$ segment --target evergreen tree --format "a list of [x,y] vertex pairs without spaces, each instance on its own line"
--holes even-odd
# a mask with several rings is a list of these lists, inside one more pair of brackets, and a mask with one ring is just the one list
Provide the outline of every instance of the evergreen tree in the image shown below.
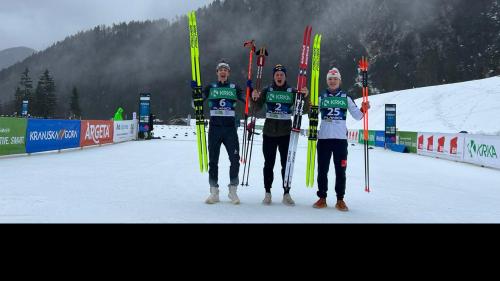
[[50,74],[48,70],[44,71],[44,76],[47,82],[46,83],[46,103],[47,113],[46,117],[49,118],[54,118],[56,115],[57,104],[56,89],[55,83],[54,79],[50,76]]
[[35,97],[33,107],[33,114],[38,117],[43,117],[45,114],[45,107],[46,99],[45,90],[46,86],[45,85],[45,81],[44,81],[41,76],[37,84],[37,86],[35,92]]
[[48,70],[45,70],[41,76],[37,84],[34,111],[37,116],[45,118],[51,118],[55,117],[55,115],[57,104],[57,99],[55,93],[56,88],[55,83]]
[[23,92],[23,98],[24,100],[28,100],[30,103],[33,99],[33,82],[29,75],[29,71],[30,72],[28,68],[27,67],[23,73],[22,72],[20,84],[22,92]]
[[82,115],[82,114],[79,102],[79,95],[76,87],[73,87],[72,94],[70,102],[70,114],[71,118],[80,119]]
[[27,68],[21,73],[21,77],[15,92],[14,99],[14,111],[19,113],[17,114],[21,114],[22,105],[24,100],[28,100],[28,101],[30,105],[33,101],[33,82],[29,75],[30,70]]
[[20,88],[19,85],[16,89],[14,97],[14,104],[15,112],[19,113],[18,114],[18,116],[21,112],[23,100],[23,92]]

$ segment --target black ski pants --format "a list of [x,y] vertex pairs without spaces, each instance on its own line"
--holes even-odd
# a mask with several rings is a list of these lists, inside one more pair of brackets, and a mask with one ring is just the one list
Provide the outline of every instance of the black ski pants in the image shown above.
[[336,177],[335,188],[337,200],[343,200],[346,192],[346,171],[347,167],[348,145],[347,140],[333,139],[320,139],[317,146],[318,158],[318,184],[319,190],[317,194],[319,198],[327,199],[328,187],[328,175],[330,167],[330,162],[333,154],[333,162],[335,166]]
[[218,181],[219,167],[218,168],[221,145],[224,144],[231,164],[229,173],[230,175],[230,185],[239,186],[240,153],[239,148],[239,141],[236,127],[210,127],[208,140],[209,158],[209,183],[211,187],[219,187]]
[[[263,171],[264,175],[264,186],[267,193],[270,193],[271,191],[274,179],[274,168],[276,160],[277,152],[278,150],[280,154],[281,164],[281,173],[283,181],[285,175],[290,136],[275,137],[271,137],[264,135],[263,138],[263,151],[265,162]],[[285,190],[285,194],[289,192],[289,190]]]

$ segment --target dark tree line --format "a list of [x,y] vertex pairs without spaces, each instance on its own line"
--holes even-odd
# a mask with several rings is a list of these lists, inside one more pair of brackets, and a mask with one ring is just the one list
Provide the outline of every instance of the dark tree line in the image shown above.
[[[222,58],[228,59],[232,67],[232,80],[244,86],[249,52],[242,46],[245,40],[255,39],[258,46],[266,44],[270,53],[264,75],[266,84],[271,81],[271,66],[278,63],[286,65],[289,71],[289,82],[294,85],[296,80],[302,35],[305,25],[312,24],[315,32],[323,34],[321,71],[323,76],[329,68],[336,66],[342,71],[343,88],[355,96],[361,95],[356,83],[357,74],[356,61],[363,55],[371,59],[370,80],[372,93],[376,93],[484,78],[500,74],[500,32],[500,8],[498,0],[457,1],[439,0],[418,1],[402,0],[277,0],[264,2],[260,0],[227,0],[217,1],[198,11],[202,75],[202,82],[207,83],[215,79],[215,63]],[[189,39],[186,16],[171,22],[166,20],[123,23],[108,27],[102,26],[71,36],[21,63],[0,72],[0,100],[5,108],[19,82],[19,75],[26,67],[38,74],[49,68],[57,86],[57,102],[56,115],[68,116],[74,86],[78,88],[78,100],[86,118],[111,118],[118,107],[123,107],[128,115],[138,110],[139,93],[145,91],[152,92],[152,109],[162,120],[187,116],[191,111]],[[31,96],[36,97],[36,90]]]
[[[33,81],[30,75],[30,71],[27,67],[22,73],[14,94],[14,99],[10,108],[4,109],[0,108],[2,114],[21,116],[23,108],[23,103],[28,102],[28,116],[38,118],[68,118],[77,119],[82,117],[82,112],[80,107],[78,91],[76,87],[73,88],[69,105],[69,111],[64,109],[58,102],[56,84],[49,70],[46,69],[41,75],[38,80],[36,88],[33,88]],[[2,113],[2,111],[7,111],[6,113]],[[64,112],[62,116],[60,112]]]

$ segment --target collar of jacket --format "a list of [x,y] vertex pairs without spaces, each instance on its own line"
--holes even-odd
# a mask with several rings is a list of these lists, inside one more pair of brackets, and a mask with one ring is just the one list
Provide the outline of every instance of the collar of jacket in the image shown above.
[[217,84],[217,86],[221,87],[225,87],[231,85],[231,83],[228,79],[226,82],[222,82],[218,81]]
[[331,96],[335,96],[340,95],[338,94],[342,92],[342,90],[339,86],[339,88],[332,92],[330,89],[327,89],[327,95]]
[[279,85],[278,87],[274,81],[272,87],[274,90],[281,91],[286,91],[291,87],[289,87],[287,82],[286,81],[284,85],[280,87]]

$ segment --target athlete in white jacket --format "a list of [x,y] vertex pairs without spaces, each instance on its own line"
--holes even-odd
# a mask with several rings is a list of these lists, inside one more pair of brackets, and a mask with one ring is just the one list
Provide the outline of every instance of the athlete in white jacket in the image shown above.
[[348,146],[347,137],[348,133],[346,124],[347,114],[348,111],[356,120],[362,120],[364,116],[364,112],[370,109],[370,103],[363,104],[361,109],[359,109],[352,98],[340,88],[342,79],[339,71],[336,67],[328,72],[327,78],[328,88],[324,92],[320,94],[319,101],[321,120],[321,124],[318,136],[318,143],[317,147],[318,157],[318,186],[319,190],[317,194],[320,200],[314,204],[314,208],[322,209],[327,207],[328,175],[332,154],[336,173],[336,180],[335,189],[337,197],[337,201],[336,208],[341,211],[348,211],[348,208],[344,201],[346,186],[346,174],[348,150]]

